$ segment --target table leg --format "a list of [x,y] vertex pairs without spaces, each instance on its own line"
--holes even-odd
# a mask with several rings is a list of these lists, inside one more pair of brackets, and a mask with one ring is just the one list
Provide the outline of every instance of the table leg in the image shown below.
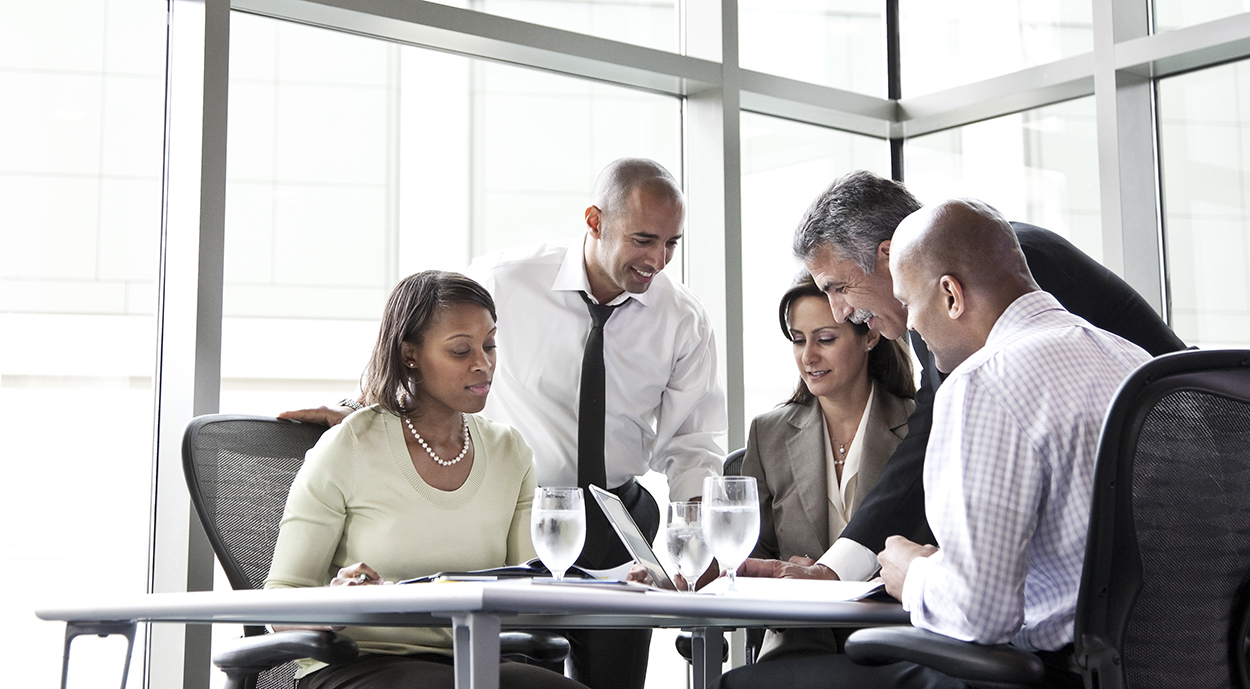
[[723,629],[719,627],[708,627],[692,629],[692,653],[693,689],[704,689],[712,682],[716,681],[720,677],[722,665]]
[[501,627],[499,616],[485,612],[452,614],[454,642],[455,689],[499,689],[500,644],[499,635]]
[[65,689],[67,685],[71,646],[73,639],[81,635],[96,635],[103,637],[115,634],[122,634],[127,639],[127,648],[122,668],[121,689],[125,689],[127,682],[129,667],[132,655],[136,626],[136,622],[67,622],[66,627],[61,682],[61,689]]

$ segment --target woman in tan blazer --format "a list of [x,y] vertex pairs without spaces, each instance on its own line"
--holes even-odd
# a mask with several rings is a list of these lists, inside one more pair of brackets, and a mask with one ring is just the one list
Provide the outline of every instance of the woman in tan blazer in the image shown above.
[[[784,335],[791,341],[800,380],[792,397],[776,409],[753,419],[741,473],[757,478],[761,518],[760,539],[751,557],[781,559],[820,557],[834,542],[878,478],[880,471],[907,432],[907,419],[913,409],[915,388],[910,358],[901,344],[883,338],[863,324],[835,322],[828,300],[808,275],[803,274],[781,299],[778,318]],[[839,643],[831,629],[796,629],[767,635],[760,659],[801,652],[837,652]]]

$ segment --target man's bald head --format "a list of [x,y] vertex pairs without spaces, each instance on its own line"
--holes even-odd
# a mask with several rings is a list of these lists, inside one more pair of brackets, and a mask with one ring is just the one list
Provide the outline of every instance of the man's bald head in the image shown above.
[[1020,296],[1039,289],[1031,274],[1012,227],[998,211],[983,202],[971,199],[954,199],[919,210],[906,218],[895,232],[890,245],[890,269],[894,279],[895,296],[908,308],[908,327],[918,331],[938,356],[940,370],[949,371],[982,346],[999,317]]
[[970,288],[1005,301],[1007,305],[1023,294],[1037,289],[1014,231],[1010,224],[996,209],[976,199],[953,199],[917,211],[903,221],[895,233],[891,243],[891,256],[905,270],[917,270],[919,275],[934,279],[942,275],[950,275],[960,280],[966,290]]
[[611,163],[602,170],[596,181],[591,197],[591,202],[605,218],[614,219],[627,212],[631,195],[638,189],[650,200],[684,207],[684,200],[680,186],[668,170],[653,160],[642,158],[621,158]]

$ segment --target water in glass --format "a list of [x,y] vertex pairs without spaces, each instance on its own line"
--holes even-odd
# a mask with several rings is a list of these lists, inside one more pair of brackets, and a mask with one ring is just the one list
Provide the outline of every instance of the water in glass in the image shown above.
[[586,526],[584,506],[580,488],[543,488],[536,488],[531,517],[531,536],[535,551],[556,580],[561,580],[569,567],[576,561],[584,545]]
[[729,590],[734,590],[736,570],[755,547],[759,534],[759,508],[757,486],[753,477],[731,476],[706,478],[704,482],[704,504],[703,531],[709,547],[729,577]]
[[693,591],[698,578],[711,563],[712,555],[702,531],[702,510],[699,502],[675,502],[669,504],[666,532],[666,544],[670,558],[686,582],[689,591]]

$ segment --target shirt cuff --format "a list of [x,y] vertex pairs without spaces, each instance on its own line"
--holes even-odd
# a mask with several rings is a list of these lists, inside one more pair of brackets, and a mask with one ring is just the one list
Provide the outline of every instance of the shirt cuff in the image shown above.
[[929,569],[941,555],[940,552],[928,557],[920,557],[913,559],[908,567],[908,571],[904,581],[901,602],[904,609],[909,612],[919,610],[922,605],[922,597],[925,579]]
[[866,581],[874,575],[880,567],[875,553],[857,542],[846,538],[839,538],[817,562],[833,570],[842,581]]

